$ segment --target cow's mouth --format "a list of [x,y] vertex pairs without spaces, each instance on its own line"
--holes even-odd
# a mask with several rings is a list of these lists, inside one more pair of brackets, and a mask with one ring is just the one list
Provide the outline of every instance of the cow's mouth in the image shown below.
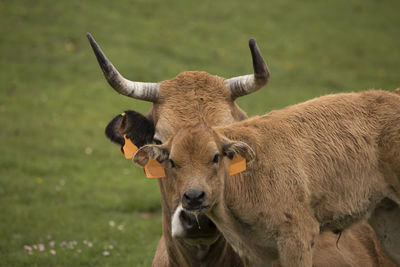
[[[201,213],[199,209],[190,211],[183,209],[179,207],[174,215],[173,223],[173,228],[172,232],[174,237],[181,238],[187,243],[192,245],[205,244],[209,245],[213,243],[217,240],[220,235],[220,233],[217,229],[215,224],[202,212]],[[177,227],[176,224],[180,224]],[[174,232],[174,227],[176,228]]]
[[202,205],[204,206],[199,206],[194,208],[190,207],[184,207],[184,211],[185,211],[194,215],[195,217],[197,213],[198,214],[199,214],[205,211],[206,210],[207,210],[211,207],[208,205]]
[[198,210],[197,209],[194,213],[193,211],[182,210],[179,216],[181,222],[186,230],[198,230],[199,234],[206,234],[210,231],[207,231],[213,229],[211,230],[217,229],[215,225],[205,214]]

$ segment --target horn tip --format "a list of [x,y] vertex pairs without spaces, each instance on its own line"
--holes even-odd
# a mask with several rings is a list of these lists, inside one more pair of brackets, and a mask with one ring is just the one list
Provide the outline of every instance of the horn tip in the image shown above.
[[93,39],[92,35],[88,32],[87,31],[86,35],[88,39]]
[[256,40],[254,38],[250,38],[249,43],[250,48],[254,48],[254,47],[256,44]]

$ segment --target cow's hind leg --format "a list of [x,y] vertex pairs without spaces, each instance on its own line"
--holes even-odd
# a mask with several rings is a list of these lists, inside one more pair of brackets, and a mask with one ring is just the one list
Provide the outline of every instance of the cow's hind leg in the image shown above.
[[[312,252],[315,238],[319,233],[319,223],[312,217],[307,215],[310,219],[305,222],[305,216],[299,221],[293,221],[295,220],[288,221],[279,227],[279,232],[277,242],[279,253],[280,264],[285,267],[291,266],[302,267],[312,267]],[[304,215],[304,213],[298,213]]]

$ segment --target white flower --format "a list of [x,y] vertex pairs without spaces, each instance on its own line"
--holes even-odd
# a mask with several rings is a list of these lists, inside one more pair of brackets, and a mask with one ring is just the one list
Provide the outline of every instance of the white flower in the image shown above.
[[85,152],[87,155],[91,155],[93,153],[93,149],[90,147],[86,147],[85,150]]
[[44,244],[38,244],[38,247],[39,251],[44,251],[45,249],[45,248]]

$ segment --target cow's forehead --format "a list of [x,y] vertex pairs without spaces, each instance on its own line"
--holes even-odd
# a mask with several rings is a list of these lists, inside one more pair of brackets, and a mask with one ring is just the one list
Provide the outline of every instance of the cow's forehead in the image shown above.
[[225,78],[210,74],[206,72],[196,71],[188,71],[179,74],[174,78],[164,81],[160,83],[161,89],[160,87],[159,100],[162,101],[171,98],[171,97],[176,98],[184,97],[186,100],[187,96],[191,98],[212,96],[225,97],[231,97],[226,87],[225,82]]
[[205,72],[185,72],[172,79],[161,83],[160,97],[158,102],[153,106],[153,113],[156,131],[155,137],[164,142],[176,132],[184,125],[190,123],[194,123],[200,120],[205,120],[211,125],[220,125],[230,123],[235,120],[232,114],[232,109],[234,105],[233,101],[226,87],[224,78],[212,75]]
[[214,155],[220,151],[219,139],[215,132],[208,126],[200,123],[193,126],[189,126],[179,130],[177,134],[170,141],[171,157],[179,160],[186,161],[190,160],[201,161],[209,162]]

